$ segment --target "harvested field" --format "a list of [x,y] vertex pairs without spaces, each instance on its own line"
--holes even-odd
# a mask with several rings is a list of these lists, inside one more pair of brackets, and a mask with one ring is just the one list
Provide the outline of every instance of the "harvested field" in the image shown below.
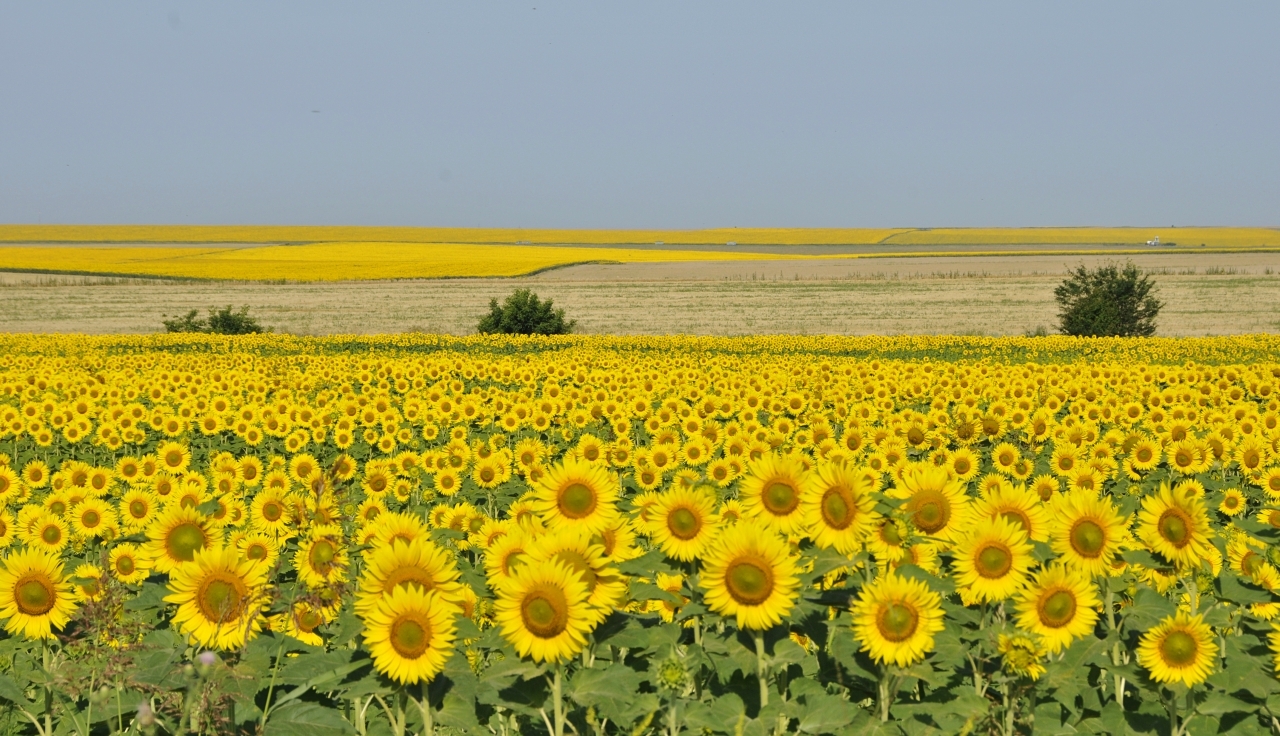
[[[1056,322],[1052,291],[1068,266],[1106,258],[1045,256],[703,262],[576,266],[527,278],[375,281],[297,284],[213,283],[0,273],[0,332],[136,333],[158,331],[163,315],[174,316],[193,308],[246,304],[278,331],[300,334],[371,333],[414,331],[468,334],[490,301],[525,285],[566,308],[583,332],[614,334],[687,334],[731,335],[755,333],[834,334],[958,334],[1017,335]],[[1159,322],[1162,335],[1216,335],[1280,331],[1275,295],[1280,292],[1280,254],[1260,253],[1205,256],[1161,253],[1134,257],[1136,264],[1156,272],[1166,307]]]

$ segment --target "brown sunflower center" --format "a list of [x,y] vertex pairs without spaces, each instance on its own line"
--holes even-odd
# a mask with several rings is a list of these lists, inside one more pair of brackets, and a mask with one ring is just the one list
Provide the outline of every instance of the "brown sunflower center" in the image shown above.
[[775,480],[768,484],[762,495],[762,503],[769,512],[778,516],[783,516],[791,513],[797,506],[799,502],[799,495],[795,487],[789,482],[782,480]]
[[20,612],[29,616],[40,616],[52,610],[56,601],[56,589],[50,580],[42,575],[29,575],[20,579],[15,586],[14,591],[15,604]]
[[1084,557],[1095,558],[1100,556],[1105,545],[1106,537],[1102,527],[1095,521],[1088,519],[1081,519],[1074,524],[1069,535],[1070,544],[1075,552]]
[[932,490],[926,490],[917,493],[911,506],[912,520],[914,525],[923,532],[927,534],[932,534],[944,529],[950,520],[951,512],[950,502],[942,493]]
[[900,602],[892,602],[880,607],[876,619],[877,629],[884,638],[892,642],[901,642],[912,636],[918,627],[919,619],[918,613],[912,608]]
[[192,522],[184,522],[173,527],[167,536],[166,550],[171,558],[183,561],[191,561],[196,551],[205,547],[207,540],[204,530],[197,524]]
[[676,509],[669,514],[667,520],[668,529],[672,535],[682,540],[689,540],[696,537],[702,526],[699,516],[688,508],[682,507]]
[[1186,513],[1176,508],[1170,508],[1163,512],[1157,523],[1157,528],[1161,537],[1179,549],[1183,548],[1190,542],[1191,522]]
[[231,575],[223,573],[216,573],[207,577],[200,585],[196,598],[196,604],[204,618],[209,621],[219,623],[234,622],[240,617],[247,591],[242,581]]
[[839,487],[828,489],[822,498],[820,509],[824,522],[833,529],[843,530],[849,527],[854,519],[854,506],[848,490]]
[[84,527],[92,529],[100,524],[101,520],[101,515],[95,510],[86,510],[81,518],[81,522]]
[[1250,551],[1245,553],[1241,559],[1241,570],[1247,575],[1252,576],[1256,574],[1261,567],[1262,563],[1261,557],[1254,552]]
[[431,633],[429,621],[418,612],[407,612],[400,616],[392,623],[388,640],[393,649],[401,656],[408,659],[417,659],[425,653],[430,645]]
[[568,623],[568,605],[562,590],[552,587],[543,587],[532,591],[525,596],[521,603],[521,615],[525,628],[536,636],[546,639],[553,638],[564,631]]
[[269,551],[266,545],[259,542],[253,542],[245,546],[245,558],[251,560],[264,560],[269,556]]
[[297,626],[301,631],[309,633],[311,632],[323,623],[323,618],[317,611],[307,608],[295,615],[295,622]]
[[117,559],[115,567],[118,572],[124,575],[131,575],[136,569],[136,565],[134,559],[128,555],[122,555]]
[[974,568],[983,577],[990,579],[997,579],[1006,575],[1011,569],[1013,558],[1010,550],[1002,544],[993,542],[982,546],[974,557]]
[[559,495],[559,508],[561,513],[572,519],[582,519],[592,514],[597,505],[597,496],[592,488],[582,482],[574,482],[565,487]]
[[129,505],[129,512],[132,517],[136,519],[144,518],[148,512],[148,506],[143,500],[132,500]]
[[57,525],[49,524],[42,529],[41,538],[46,544],[53,545],[60,543],[63,537],[62,531]]
[[333,543],[324,539],[320,539],[313,545],[309,555],[309,560],[311,567],[322,575],[327,574],[332,569],[334,561],[337,555],[337,549]]
[[278,521],[283,515],[283,506],[277,502],[273,501],[268,501],[262,505],[262,515],[265,520],[272,522]]
[[1195,661],[1197,656],[1199,647],[1196,638],[1184,631],[1175,630],[1164,637],[1160,644],[1159,649],[1165,664],[1176,667],[1186,667]]
[[769,598],[774,588],[773,576],[769,565],[763,561],[754,559],[738,559],[728,566],[724,578],[727,591],[734,600],[743,605],[759,605]]
[[1077,607],[1075,596],[1066,590],[1056,590],[1051,593],[1040,598],[1039,605],[1039,618],[1046,627],[1058,628],[1066,625],[1072,621]]

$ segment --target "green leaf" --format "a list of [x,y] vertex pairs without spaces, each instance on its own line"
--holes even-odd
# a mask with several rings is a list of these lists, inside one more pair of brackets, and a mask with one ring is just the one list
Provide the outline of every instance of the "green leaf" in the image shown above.
[[28,705],[28,701],[23,691],[11,678],[6,675],[0,675],[0,698],[7,700],[20,705]]
[[902,576],[922,581],[933,591],[946,595],[953,593],[955,589],[954,583],[949,579],[940,578],[929,573],[916,565],[904,564],[897,568],[896,573]]
[[703,728],[720,733],[732,733],[741,722],[745,722],[745,706],[741,698],[736,693],[728,692],[707,703],[693,703],[688,706],[683,718],[685,726],[695,729]]
[[834,696],[827,695],[822,698],[811,699],[800,715],[798,727],[799,731],[804,733],[821,734],[830,733],[852,723],[858,711],[855,705]]
[[1211,714],[1218,715],[1237,712],[1255,712],[1259,706],[1244,701],[1220,691],[1209,693],[1205,699],[1196,705],[1196,711],[1203,714]]
[[627,666],[614,664],[602,669],[581,669],[571,679],[568,694],[576,702],[584,706],[597,705],[603,701],[614,699],[626,699],[639,692],[639,686],[645,679],[638,673]]
[[165,605],[163,598],[170,593],[166,586],[159,583],[148,582],[143,584],[142,588],[138,594],[125,601],[124,608],[130,611],[142,611],[161,608]]
[[1126,562],[1143,566],[1149,569],[1159,569],[1168,567],[1168,565],[1157,560],[1149,551],[1142,549],[1131,549],[1123,552],[1121,556]]
[[684,598],[674,593],[665,590],[654,584],[632,581],[630,588],[630,598],[636,601],[661,600],[679,605],[684,603]]
[[312,702],[295,701],[270,711],[265,728],[265,736],[347,736],[355,733],[353,728],[336,708],[327,708]]
[[1272,601],[1272,597],[1270,593],[1254,585],[1245,583],[1234,574],[1225,571],[1215,580],[1215,585],[1218,596],[1221,600],[1226,600],[1240,604],[1261,603],[1268,603]]
[[1127,630],[1133,630],[1144,631],[1156,625],[1166,618],[1173,616],[1176,612],[1176,608],[1172,602],[1152,589],[1144,586],[1140,588],[1134,596],[1132,605],[1123,610],[1125,619],[1124,623]]

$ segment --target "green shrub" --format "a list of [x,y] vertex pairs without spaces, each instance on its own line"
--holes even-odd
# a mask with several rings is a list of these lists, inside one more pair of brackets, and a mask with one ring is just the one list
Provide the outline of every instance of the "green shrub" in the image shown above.
[[164,320],[162,323],[168,333],[201,333],[235,335],[261,333],[266,331],[257,319],[249,315],[249,309],[247,305],[236,311],[229,305],[220,309],[210,308],[208,319],[197,317],[198,311],[194,309],[183,316]]
[[490,303],[490,312],[482,318],[477,328],[481,334],[506,334],[541,335],[570,334],[577,322],[573,320],[566,321],[564,309],[553,309],[552,300],[541,301],[530,289],[518,289],[513,293],[500,305],[495,297]]
[[1059,306],[1060,333],[1076,336],[1110,336],[1147,337],[1153,335],[1156,329],[1155,319],[1164,305],[1152,294],[1155,284],[1132,263],[1128,262],[1123,268],[1111,263],[1090,270],[1083,264],[1069,272],[1068,278],[1055,289],[1055,298]]

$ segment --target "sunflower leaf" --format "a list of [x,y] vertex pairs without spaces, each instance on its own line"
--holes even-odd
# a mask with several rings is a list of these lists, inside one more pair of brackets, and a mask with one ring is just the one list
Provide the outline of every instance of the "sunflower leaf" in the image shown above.
[[1273,599],[1269,592],[1250,583],[1246,583],[1234,574],[1225,570],[1215,581],[1216,593],[1220,599],[1240,604],[1261,603],[1270,603]]

